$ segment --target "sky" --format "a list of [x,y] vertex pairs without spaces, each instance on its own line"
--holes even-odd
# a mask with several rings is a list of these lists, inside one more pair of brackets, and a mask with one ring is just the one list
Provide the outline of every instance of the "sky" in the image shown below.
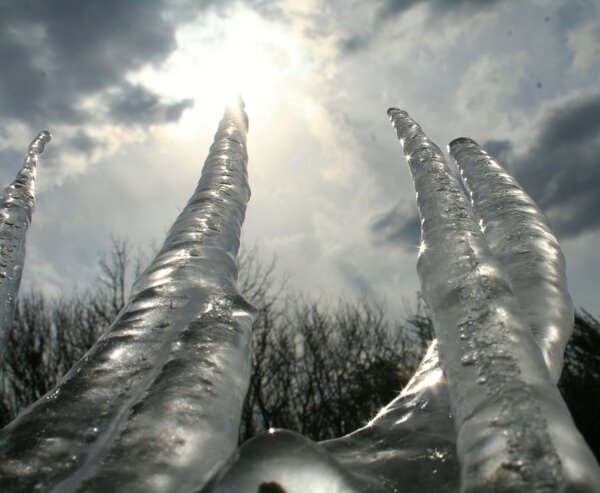
[[111,237],[125,237],[142,248],[159,245],[194,189],[225,104],[239,92],[244,97],[250,121],[248,140],[251,198],[244,227],[243,245],[256,247],[266,262],[276,255],[279,274],[289,276],[288,287],[327,300],[356,295],[383,302],[391,314],[401,316],[419,288],[415,265],[420,240],[414,190],[402,151],[385,112],[392,105],[406,110],[442,149],[457,136],[469,136],[483,145],[514,175],[549,217],[566,255],[569,286],[575,305],[599,314],[600,165],[600,3],[594,0],[545,1],[497,0],[139,0],[0,0],[0,187],[11,182],[21,165],[29,142],[43,128],[54,136],[41,158],[37,178],[37,207],[30,232],[22,289],[58,294],[94,285],[99,253],[110,249]]

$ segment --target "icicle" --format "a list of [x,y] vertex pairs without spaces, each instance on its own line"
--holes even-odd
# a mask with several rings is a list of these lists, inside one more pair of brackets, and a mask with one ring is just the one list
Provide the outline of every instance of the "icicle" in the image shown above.
[[220,124],[196,190],[168,234],[163,248],[134,286],[129,300],[109,330],[62,380],[56,388],[24,412],[0,434],[0,490],[13,492],[50,491],[57,493],[123,491],[134,492],[197,491],[236,450],[240,417],[250,375],[250,333],[255,311],[236,290],[236,261],[240,231],[250,193],[247,181],[246,135],[248,123],[241,99],[238,107],[228,107]]
[[[110,329],[52,391],[0,432],[0,489],[18,492],[45,490],[54,493],[120,491],[230,493],[240,491],[272,491],[330,493],[476,491],[589,492],[600,491],[599,467],[574,425],[547,368],[556,373],[569,328],[561,324],[571,309],[564,282],[564,263],[552,232],[538,209],[509,176],[472,142],[461,138],[450,145],[473,199],[473,208],[439,150],[405,112],[393,108],[388,111],[404,148],[415,184],[422,223],[422,240],[418,268],[423,293],[432,311],[438,342],[434,342],[409,385],[366,426],[340,439],[317,443],[290,431],[273,431],[251,440],[236,451],[238,427],[249,376],[249,343],[254,311],[236,290],[236,257],[249,189],[247,184],[245,139],[248,123],[241,104],[225,110],[195,193],[169,232],[162,250],[136,283],[127,304]],[[558,310],[544,315],[545,296],[552,296]],[[533,258],[526,268],[509,256],[521,253]]]
[[565,405],[547,370],[543,357],[516,299],[507,273],[488,247],[469,203],[456,179],[451,173],[439,148],[432,143],[406,112],[393,108],[388,111],[404,149],[417,193],[417,203],[421,217],[423,246],[417,264],[423,294],[431,309],[439,347],[441,363],[447,383],[457,432],[457,448],[462,470],[462,491],[504,490],[509,491],[566,491],[566,487],[590,491],[600,490],[600,476],[594,458],[576,429]]
[[25,240],[35,206],[34,188],[37,162],[40,155],[51,138],[50,132],[42,131],[31,143],[28,150],[28,154],[21,169],[12,184],[5,188],[0,197],[0,361],[4,355],[7,333],[13,320],[16,301],[24,265],[25,253]]
[[490,155],[471,139],[459,138],[449,144],[450,153],[459,169],[491,251],[501,262],[508,273],[514,290],[519,300],[523,300],[521,307],[541,349],[548,368],[555,382],[559,380],[562,368],[564,351],[573,328],[574,316],[573,306],[567,290],[564,256],[546,218],[533,201],[521,188],[517,182]]

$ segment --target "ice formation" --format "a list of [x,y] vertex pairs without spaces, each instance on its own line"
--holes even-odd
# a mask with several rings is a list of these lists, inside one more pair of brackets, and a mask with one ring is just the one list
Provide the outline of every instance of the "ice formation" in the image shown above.
[[[562,360],[552,349],[557,346],[564,348],[564,337],[554,332],[571,331],[571,325],[556,327],[556,314],[571,313],[571,302],[562,282],[564,267],[556,242],[538,210],[516,184],[477,146],[466,139],[454,140],[451,147],[473,196],[473,204],[480,213],[484,229],[493,239],[493,251],[488,245],[474,212],[459,183],[450,170],[440,150],[425,135],[418,124],[403,111],[393,108],[388,111],[404,150],[415,185],[422,228],[422,246],[417,265],[422,292],[432,312],[443,372],[447,382],[457,439],[457,451],[461,465],[462,491],[600,491],[600,476],[595,459],[575,427],[541,353],[551,345],[546,353],[550,370],[560,369]],[[537,303],[548,282],[548,276],[553,281],[551,299],[557,309],[546,313],[536,307],[528,311],[538,327],[537,341],[524,313],[530,303]],[[512,288],[510,272],[521,270],[517,283],[519,292]],[[549,250],[548,245],[556,246],[552,255],[545,255],[541,264],[537,261],[541,251]],[[506,253],[522,258],[505,265],[501,262]]]
[[422,246],[418,264],[422,290],[432,310],[438,341],[433,344],[407,388],[365,427],[347,436],[317,444],[289,431],[274,431],[245,443],[227,467],[203,491],[209,493],[233,493],[238,491],[333,492],[486,492],[490,491],[589,492],[600,491],[600,469],[574,424],[554,382],[561,370],[564,345],[572,329],[572,304],[566,289],[563,257],[545,218],[518,184],[477,145],[465,138],[453,141],[451,148],[474,200],[471,205],[440,151],[405,112],[392,108],[389,113],[404,149],[415,184],[422,223]]
[[172,227],[160,252],[134,286],[128,302],[108,331],[63,379],[56,388],[18,416],[0,435],[0,491],[13,492],[49,491],[56,493],[79,491],[178,492],[198,490],[237,449],[239,423],[250,374],[250,337],[255,311],[236,290],[236,260],[241,226],[250,192],[247,181],[247,157],[246,146],[247,118],[241,105],[227,108],[217,131],[196,190]]
[[248,123],[241,101],[226,110],[209,153],[198,187],[171,229],[161,251],[134,286],[128,302],[109,330],[55,388],[0,432],[0,490],[14,492],[47,491],[54,493],[119,491],[233,493],[244,492],[325,493],[552,492],[600,492],[600,469],[573,423],[555,385],[562,365],[562,354],[572,327],[572,305],[567,292],[562,254],[544,216],[520,187],[488,154],[470,139],[456,139],[449,147],[472,199],[470,203],[441,153],[406,112],[392,108],[388,111],[404,149],[415,184],[422,223],[422,248],[417,264],[423,292],[432,311],[437,338],[407,387],[366,426],[346,436],[319,443],[287,430],[272,430],[237,447],[240,414],[249,379],[250,334],[255,311],[236,291],[236,258],[242,221],[249,196],[245,139]]
[[30,224],[35,206],[34,188],[37,162],[40,155],[51,138],[50,133],[43,130],[31,143],[28,150],[28,154],[21,169],[12,184],[5,188],[0,196],[0,361],[3,358],[7,334],[13,319],[17,295],[20,285],[25,256],[25,237]]
[[521,308],[540,348],[552,378],[558,383],[562,369],[564,349],[572,332],[574,317],[573,307],[567,288],[564,256],[547,220],[535,203],[522,189],[516,181],[483,149],[471,139],[459,138],[449,144],[450,153],[460,171],[464,185],[470,194],[473,207],[491,252],[503,265],[509,277],[517,299],[522,301]]
[[288,430],[277,430],[255,437],[244,444],[233,459],[201,493],[268,492],[303,493],[309,491],[315,493],[421,493],[456,492],[460,491],[460,470],[455,449],[455,434],[447,392],[439,366],[436,344],[434,343],[407,387],[366,426],[346,436],[337,439],[316,443]]

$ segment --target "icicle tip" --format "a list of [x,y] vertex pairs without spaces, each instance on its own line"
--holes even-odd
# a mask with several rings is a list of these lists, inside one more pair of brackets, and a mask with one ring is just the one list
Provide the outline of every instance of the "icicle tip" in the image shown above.
[[396,107],[390,107],[389,109],[388,107],[387,114],[390,118],[391,117],[395,114],[399,113],[403,113],[405,114],[407,113],[403,110]]
[[40,155],[44,150],[47,143],[51,141],[51,136],[50,132],[43,130],[45,131],[41,131],[31,143],[29,147],[29,152]]
[[478,145],[473,139],[466,137],[460,137],[453,140],[448,144],[448,148],[449,150],[458,145],[463,144],[473,144]]

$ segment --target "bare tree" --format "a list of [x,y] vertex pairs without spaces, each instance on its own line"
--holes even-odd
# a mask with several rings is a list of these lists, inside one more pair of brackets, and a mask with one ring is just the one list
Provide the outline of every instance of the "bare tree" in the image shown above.
[[4,424],[13,419],[18,412],[53,388],[56,383],[86,351],[98,337],[105,326],[103,320],[99,318],[92,309],[89,295],[60,298],[49,301],[42,294],[31,292],[20,298],[17,306],[14,323],[9,333],[9,341],[0,376],[0,418]]
[[113,238],[112,246],[108,255],[104,254],[100,256],[98,282],[95,289],[51,299],[40,293],[33,291],[22,296],[17,305],[14,322],[9,333],[6,354],[0,370],[0,427],[9,422],[24,408],[52,389],[58,381],[85,353],[108,327],[124,304],[131,280],[140,267],[141,260],[132,260],[131,249],[127,239]]
[[259,317],[254,327],[253,338],[253,372],[242,421],[241,440],[245,440],[259,431],[274,427],[282,427],[295,430],[314,439],[324,439],[345,434],[363,425],[405,385],[419,360],[420,343],[415,344],[414,331],[407,327],[392,326],[386,321],[383,307],[361,300],[351,302],[342,300],[327,306],[316,301],[305,300],[298,296],[293,302],[289,298],[281,302],[281,309],[275,305],[261,306],[260,300],[252,300],[259,308]]
[[148,256],[138,249],[135,253],[127,237],[112,236],[111,247],[108,253],[102,253],[98,262],[99,273],[96,279],[97,285],[90,298],[90,302],[97,315],[102,319],[107,327],[111,324],[126,302],[129,291],[133,283],[148,262]]

